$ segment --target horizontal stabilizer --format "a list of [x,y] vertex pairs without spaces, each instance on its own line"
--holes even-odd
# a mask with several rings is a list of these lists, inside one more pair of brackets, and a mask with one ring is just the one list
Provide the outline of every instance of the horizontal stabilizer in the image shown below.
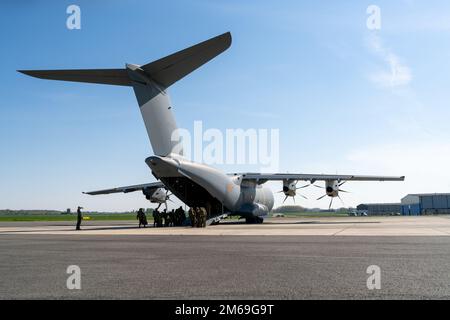
[[228,32],[200,43],[148,64],[141,66],[142,70],[158,83],[167,88],[177,81],[198,68],[230,47],[231,43],[231,34]]
[[[224,51],[231,46],[231,34],[228,32],[202,42],[150,63],[142,65],[132,64],[125,64],[124,69],[91,69],[69,70],[18,70],[24,74],[43,79],[68,81],[125,86],[132,86],[135,93],[154,153],[160,156],[168,156],[172,154],[182,155],[183,151],[179,147],[179,135],[169,96],[166,90],[170,86]],[[102,194],[108,192],[122,192],[119,190],[100,190]],[[130,188],[123,192],[131,192]]]
[[[151,79],[166,88],[198,68],[230,47],[231,43],[231,34],[228,32],[200,43],[155,61],[141,66],[135,66],[142,71]],[[122,69],[91,69],[69,70],[17,70],[20,72],[27,75],[43,79],[69,81],[114,85],[131,86],[132,82],[126,68]]]
[[17,70],[24,74],[38,78],[44,79],[57,80],[92,83],[116,85],[131,86],[131,82],[125,69],[82,69],[78,70]]

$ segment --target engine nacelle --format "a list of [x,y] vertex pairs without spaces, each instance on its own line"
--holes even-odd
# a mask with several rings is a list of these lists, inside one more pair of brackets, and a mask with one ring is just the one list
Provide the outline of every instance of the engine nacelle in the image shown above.
[[[325,194],[318,198],[316,199],[319,200],[327,196],[331,197],[330,203],[329,205],[329,209],[331,209],[334,197],[337,197],[342,200],[339,195],[339,192],[348,192],[339,188],[339,187],[347,181],[331,180],[326,180],[325,183]],[[317,186],[321,189],[323,187]]]
[[297,181],[293,180],[283,180],[283,190],[284,195],[293,197],[297,195],[296,194],[297,186],[296,188]]
[[326,194],[330,197],[338,197],[339,195],[339,181],[335,180],[328,180],[326,181],[325,182],[325,188]]
[[147,188],[142,190],[142,191],[146,198],[148,200],[152,203],[165,203],[168,197],[166,192],[164,188]]

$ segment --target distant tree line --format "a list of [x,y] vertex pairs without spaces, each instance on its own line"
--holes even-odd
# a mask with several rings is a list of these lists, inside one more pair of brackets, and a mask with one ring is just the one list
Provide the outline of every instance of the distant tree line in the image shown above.
[[[66,211],[52,210],[19,210],[1,209],[0,211],[0,215],[51,215],[72,214],[76,214],[76,211],[72,211],[64,210]],[[116,212],[102,212],[85,210],[90,214],[134,214],[135,212],[136,211]],[[151,211],[147,210],[148,213],[151,213]]]

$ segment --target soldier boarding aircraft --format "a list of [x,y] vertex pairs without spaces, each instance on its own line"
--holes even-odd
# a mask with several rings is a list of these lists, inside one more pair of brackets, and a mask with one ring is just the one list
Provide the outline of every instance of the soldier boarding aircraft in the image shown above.
[[206,208],[210,219],[220,217],[224,214],[237,215],[245,218],[247,223],[261,223],[274,206],[274,197],[271,189],[264,186],[267,181],[282,181],[284,194],[288,197],[296,197],[297,181],[308,181],[311,185],[318,181],[324,181],[326,194],[332,199],[339,196],[340,186],[347,181],[403,181],[405,177],[346,175],[303,174],[266,174],[258,173],[226,174],[217,169],[201,163],[196,163],[185,158],[177,140],[177,127],[167,89],[173,84],[229,48],[231,44],[231,34],[228,32],[153,62],[143,65],[127,64],[121,69],[43,70],[18,71],[30,76],[46,79],[116,85],[133,87],[153,150],[154,154],[145,160],[158,182],[96,191],[86,193],[91,195],[106,194],[118,192],[130,192],[140,190],[151,202],[162,203],[167,201],[166,189],[171,192],[188,206]]

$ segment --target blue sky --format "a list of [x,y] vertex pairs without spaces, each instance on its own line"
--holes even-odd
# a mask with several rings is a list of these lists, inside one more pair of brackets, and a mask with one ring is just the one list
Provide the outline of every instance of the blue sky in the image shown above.
[[[450,92],[448,86],[450,75],[450,3],[443,1],[328,1],[317,3],[302,1],[29,1],[19,4],[14,1],[3,1],[0,5],[0,32],[2,43],[0,54],[0,208],[21,209],[63,209],[81,204],[90,210],[124,210],[149,206],[140,194],[93,197],[82,195],[81,191],[150,181],[154,180],[143,160],[153,153],[131,88],[36,80],[18,73],[16,69],[117,68],[127,63],[143,64],[227,31],[232,31],[233,45],[228,51],[170,88],[170,92],[178,124],[191,130],[194,120],[203,120],[204,128],[280,128],[280,172],[376,174],[407,175],[405,183],[350,183],[345,187],[353,193],[342,196],[347,206],[364,202],[395,202],[407,193],[428,192],[450,192],[450,131],[448,127]],[[81,30],[68,30],[66,9],[71,3],[81,7]],[[371,3],[381,8],[381,30],[368,30],[366,9]],[[304,189],[309,200],[297,198],[297,205],[328,207],[328,200],[315,201],[322,190]],[[248,167],[227,166],[226,171],[242,171]],[[282,188],[274,182],[271,187],[276,191]],[[276,195],[278,206],[283,197]]]

